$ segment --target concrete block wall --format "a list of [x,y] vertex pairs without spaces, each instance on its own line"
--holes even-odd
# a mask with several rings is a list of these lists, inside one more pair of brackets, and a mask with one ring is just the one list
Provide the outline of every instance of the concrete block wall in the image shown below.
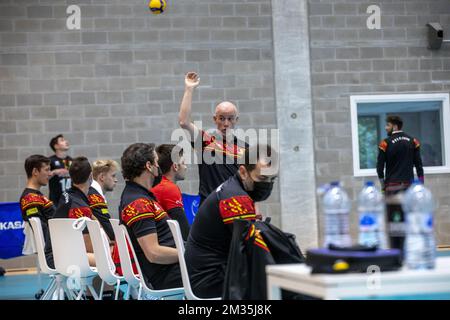
[[[450,33],[450,2],[445,0],[418,1],[414,0],[380,0],[376,1],[350,0],[309,0],[310,43],[313,99],[316,175],[318,184],[338,179],[342,181],[354,200],[362,185],[364,178],[353,178],[353,168],[350,111],[350,95],[434,92],[450,92],[450,46],[444,46],[438,51],[431,51],[427,49],[426,29],[425,24],[429,22],[440,22],[447,37]],[[444,174],[425,176],[426,184],[436,196],[439,204],[436,220],[436,227],[439,244],[450,244],[450,174]],[[381,30],[369,30],[366,25],[366,21],[369,16],[366,12],[368,5],[379,5],[381,12]],[[356,212],[352,212],[352,230],[355,237],[357,232],[357,219]]]
[[[212,126],[212,115],[215,104],[226,99],[235,101],[240,109],[240,128],[274,128],[276,124],[273,87],[271,9],[270,0],[233,1],[199,0],[168,1],[167,11],[160,15],[152,15],[147,7],[148,0],[81,0],[77,1],[49,0],[0,0],[0,201],[17,201],[25,184],[23,160],[32,153],[52,155],[48,143],[52,136],[62,132],[71,143],[70,156],[85,155],[90,159],[111,158],[118,160],[127,145],[140,141],[160,143],[169,142],[172,131],[177,128],[177,114],[184,87],[184,74],[191,70],[200,72],[201,85],[194,95],[193,120],[202,120],[205,128]],[[81,9],[81,30],[66,30],[67,8],[70,4],[77,4]],[[186,180],[180,184],[184,193],[198,192],[197,167],[192,165]],[[263,212],[279,220],[278,187],[271,198],[262,208]],[[115,192],[107,197],[114,214],[117,204],[123,185],[123,180]]]

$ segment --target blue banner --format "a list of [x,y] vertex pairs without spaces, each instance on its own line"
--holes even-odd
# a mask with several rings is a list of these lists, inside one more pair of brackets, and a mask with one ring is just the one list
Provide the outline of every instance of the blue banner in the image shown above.
[[24,223],[21,215],[20,204],[15,202],[8,203],[0,203],[0,258],[5,259],[17,257],[22,255],[22,250],[24,243],[25,236],[24,233]]
[[193,222],[196,214],[198,210],[200,202],[200,196],[198,195],[193,195],[185,194],[183,193],[182,195],[184,210],[186,214],[189,223],[191,226]]

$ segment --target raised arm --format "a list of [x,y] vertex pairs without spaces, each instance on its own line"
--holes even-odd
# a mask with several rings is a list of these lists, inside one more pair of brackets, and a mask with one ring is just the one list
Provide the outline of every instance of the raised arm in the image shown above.
[[188,72],[185,77],[185,89],[184,93],[180,107],[179,118],[179,123],[180,127],[189,131],[192,141],[198,132],[198,128],[191,122],[192,100],[193,93],[195,88],[199,85],[200,79],[197,73],[193,72]]

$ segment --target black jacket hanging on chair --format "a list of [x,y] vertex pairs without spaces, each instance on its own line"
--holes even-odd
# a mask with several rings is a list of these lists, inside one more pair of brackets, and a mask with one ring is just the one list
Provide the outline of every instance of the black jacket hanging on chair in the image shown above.
[[233,235],[230,247],[222,297],[225,300],[263,300],[267,299],[266,274],[265,269],[267,265],[276,264],[299,263],[303,263],[305,259],[300,249],[296,243],[294,235],[286,233],[267,222],[258,221],[254,222],[245,220],[235,220],[233,227]]

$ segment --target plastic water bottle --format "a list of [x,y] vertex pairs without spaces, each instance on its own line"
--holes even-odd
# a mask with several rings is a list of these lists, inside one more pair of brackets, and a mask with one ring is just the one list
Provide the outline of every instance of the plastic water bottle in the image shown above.
[[407,190],[403,199],[402,206],[405,213],[407,226],[406,231],[406,236],[404,248],[404,255],[407,267],[410,269],[433,269],[435,266],[435,240],[433,230],[433,215],[435,208],[435,203],[431,192],[419,180],[415,180],[413,184]]
[[351,208],[351,203],[345,190],[340,187],[339,182],[332,182],[330,185],[323,198],[323,208],[325,216],[325,226],[324,247],[327,247],[331,244],[341,247],[351,246],[352,243],[349,231],[349,215]]
[[372,181],[368,181],[360,193],[358,197],[359,228],[359,244],[366,246],[376,246],[381,249],[386,249],[387,245],[383,197],[380,191],[377,189]]

